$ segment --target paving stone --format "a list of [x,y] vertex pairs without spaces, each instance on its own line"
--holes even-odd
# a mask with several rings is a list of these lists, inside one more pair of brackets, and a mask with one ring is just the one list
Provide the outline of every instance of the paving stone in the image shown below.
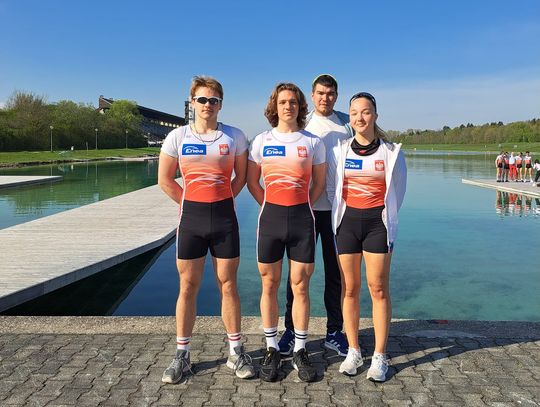
[[281,389],[275,390],[269,390],[271,389],[263,390],[259,389],[260,395],[260,401],[257,405],[279,405],[283,404],[282,399],[281,401],[281,396],[284,392],[285,391]]
[[84,393],[88,391],[86,389],[70,388],[63,388],[60,396],[57,397],[54,401],[55,404],[72,405],[77,405],[77,399]]
[[[383,401],[382,396],[382,392],[368,392],[361,394],[359,397],[359,403],[356,405],[375,406],[373,407],[380,406],[384,406],[387,404]],[[344,405],[342,404],[337,404],[340,405]]]
[[410,397],[406,394],[405,394],[403,390],[403,386],[399,385],[392,385],[388,383],[384,383],[381,385],[383,394],[383,401],[396,400],[406,400],[411,401]]
[[84,366],[78,367],[69,367],[61,366],[57,369],[57,373],[52,377],[48,380],[55,380],[71,382],[75,376],[79,371],[83,369]]
[[457,393],[457,396],[460,397],[463,401],[465,405],[474,407],[479,406],[484,406],[488,405],[482,400],[482,395],[480,394],[461,394]]
[[77,406],[89,406],[87,407],[101,405],[105,402],[106,402],[109,396],[109,395],[105,396],[101,396],[91,393],[87,393],[82,395],[77,399]]
[[331,399],[332,393],[331,391],[324,391],[309,389],[309,387],[306,391],[309,397],[310,403],[309,401],[308,405],[313,407],[318,406],[327,406],[331,405],[332,401]]
[[253,398],[252,398],[233,397],[231,401],[233,402],[233,406],[236,407],[252,407],[256,405],[259,401],[259,397]]
[[288,401],[294,399],[298,399],[309,400],[309,397],[306,392],[306,388],[307,384],[301,382],[297,384],[288,383],[282,384],[285,390],[282,395],[282,401]]
[[112,391],[109,398],[102,404],[107,405],[117,405],[119,406],[130,405],[129,398],[130,395],[134,393],[135,392],[131,389],[119,389]]
[[411,377],[407,377],[405,378],[401,378],[401,380],[404,385],[403,391],[408,394],[409,393],[430,393],[429,389],[425,386],[421,378]]
[[452,390],[452,386],[448,385],[440,385],[436,386],[430,387],[430,391],[433,395],[434,399],[438,401],[459,401],[460,399]]
[[427,393],[420,393],[408,392],[412,400],[412,405],[417,406],[433,406],[435,401],[431,393],[425,394]]
[[[365,367],[355,378],[339,374],[338,369],[342,359],[323,347],[322,337],[310,338],[308,345],[313,363],[321,374],[320,380],[309,384],[301,382],[290,364],[290,357],[284,360],[282,380],[275,383],[264,382],[259,379],[243,380],[236,378],[225,365],[228,348],[223,334],[197,335],[193,343],[192,359],[196,374],[176,386],[161,383],[161,377],[174,352],[174,338],[164,335],[82,335],[0,334],[0,405],[78,405],[87,406],[148,405],[253,406],[285,406],[410,405],[428,406],[437,405],[453,406],[470,405],[540,405],[540,340],[497,340],[490,338],[467,339],[390,337],[388,351],[392,358],[387,383],[374,383],[365,379]],[[262,335],[246,335],[246,347],[258,366],[264,345]],[[361,331],[362,348],[368,356],[373,350],[374,336],[370,329]]]
[[29,388],[25,388],[21,386],[17,386],[19,387],[14,388],[4,400],[2,400],[2,405],[24,405],[26,399],[30,397],[33,393],[35,389]]

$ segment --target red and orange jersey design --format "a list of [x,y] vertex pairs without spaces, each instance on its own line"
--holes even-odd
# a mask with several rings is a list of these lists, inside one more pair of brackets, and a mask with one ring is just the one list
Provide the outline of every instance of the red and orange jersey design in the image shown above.
[[309,190],[313,165],[321,164],[326,161],[324,144],[318,137],[304,130],[292,133],[278,133],[274,130],[259,134],[254,140],[251,147],[249,159],[261,165],[261,170],[265,188],[265,202],[286,206],[298,205],[309,201]]
[[350,147],[345,162],[345,169],[342,195],[347,206],[360,209],[372,208],[384,205],[384,199],[386,191],[385,169],[386,165],[382,149],[379,148],[374,154],[367,156],[361,156],[354,153]]
[[231,178],[236,156],[247,150],[247,142],[245,136],[240,130],[220,123],[216,133],[209,141],[193,134],[189,126],[184,126],[169,133],[162,147],[162,151],[171,156],[178,158],[180,171],[183,179],[184,187],[183,199],[191,201],[209,203],[227,199],[232,197]]

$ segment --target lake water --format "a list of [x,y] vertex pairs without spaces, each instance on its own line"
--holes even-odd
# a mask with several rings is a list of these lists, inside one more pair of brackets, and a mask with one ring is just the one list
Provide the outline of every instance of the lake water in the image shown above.
[[[402,318],[540,321],[540,250],[540,200],[462,184],[461,178],[495,178],[494,156],[444,153],[417,153],[407,153],[409,177],[407,194],[400,215],[400,229],[392,261],[391,286],[394,317]],[[173,315],[178,288],[178,279],[174,264],[175,248],[172,244],[58,291],[7,312],[16,314],[117,315]],[[0,170],[0,175],[63,175],[65,180],[56,183],[0,191],[0,228],[6,227],[154,184],[156,180],[157,162],[107,162]],[[237,199],[242,248],[238,282],[243,315],[259,315],[260,282],[255,259],[255,230],[259,208],[245,188]],[[208,260],[197,307],[199,315],[219,315],[219,298],[211,266]],[[316,261],[316,269],[311,281],[312,316],[325,316],[322,295],[324,284],[322,261],[319,249]],[[372,310],[365,283],[362,289],[361,316],[368,316]],[[284,294],[283,283],[280,298],[283,307]],[[287,277],[284,269],[282,281]]]

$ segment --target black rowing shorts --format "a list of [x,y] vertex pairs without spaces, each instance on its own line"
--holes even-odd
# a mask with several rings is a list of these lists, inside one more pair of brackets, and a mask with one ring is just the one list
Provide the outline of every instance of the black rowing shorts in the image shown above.
[[209,248],[212,256],[219,258],[237,258],[240,254],[239,229],[236,214],[234,208],[234,202],[232,197],[224,200],[211,203],[205,203],[183,200],[181,219],[177,232],[177,258],[186,260],[199,258],[205,256]]
[[361,253],[364,251],[371,253],[388,253],[387,236],[387,230],[382,220],[382,211],[385,206],[381,206],[373,208],[361,209],[346,207],[346,209],[341,224],[337,230],[336,239],[338,254],[352,254]]
[[308,203],[290,206],[285,206],[268,203],[265,203],[259,218],[257,248],[257,261],[263,263],[273,263],[283,259],[285,248],[288,258],[295,261],[305,263],[313,263],[315,254],[315,235],[314,218]]

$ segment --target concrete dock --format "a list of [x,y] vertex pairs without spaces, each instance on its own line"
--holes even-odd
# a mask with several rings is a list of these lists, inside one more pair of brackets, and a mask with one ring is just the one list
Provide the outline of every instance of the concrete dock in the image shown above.
[[462,179],[462,183],[466,184],[488,188],[499,190],[504,192],[527,195],[533,197],[540,197],[540,188],[529,182],[497,182],[496,180],[488,179],[477,179],[473,180],[467,179]]
[[22,186],[40,184],[62,181],[63,177],[61,176],[0,176],[0,189],[17,187]]
[[[323,347],[326,319],[312,318],[307,346],[311,360],[318,370],[318,379],[312,383],[301,382],[292,367],[290,359],[285,357],[279,382],[272,383],[263,382],[259,378],[240,380],[225,365],[228,349],[220,317],[198,317],[192,342],[191,357],[193,372],[177,385],[163,384],[160,376],[170,362],[175,351],[174,317],[0,317],[0,405],[5,406],[247,406],[432,406],[540,406],[540,323],[392,320],[387,354],[392,358],[386,383],[373,383],[365,378],[375,343],[371,321],[363,319],[360,324],[360,341],[365,363],[357,376],[349,377],[338,372],[342,357]],[[246,349],[258,371],[264,345],[260,318],[248,317],[242,321]]]
[[2,252],[0,259],[0,311],[4,310],[59,288],[120,263],[161,245],[174,236],[178,221],[178,206],[156,186],[150,187],[4,229],[0,230],[0,245]]

